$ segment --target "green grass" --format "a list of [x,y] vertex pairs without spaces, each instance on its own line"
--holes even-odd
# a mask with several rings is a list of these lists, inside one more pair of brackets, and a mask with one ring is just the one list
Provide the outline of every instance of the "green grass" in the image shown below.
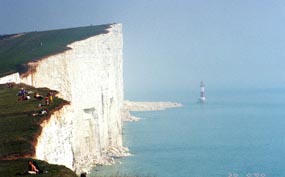
[[[54,96],[53,102],[54,103],[43,107],[49,110],[49,114],[41,116],[33,116],[32,114],[42,109],[38,107],[38,104],[44,103],[44,100],[37,100],[33,98],[33,94],[31,94],[31,99],[24,101],[18,101],[18,97],[17,94],[21,88],[25,88],[28,91],[36,91],[45,97],[50,90],[46,88],[35,88],[22,84],[14,85],[14,88],[9,88],[5,85],[0,85],[0,159],[0,176],[8,177],[13,176],[17,173],[23,173],[27,168],[28,159],[23,158],[26,156],[30,156],[34,155],[35,151],[34,145],[41,130],[40,124],[46,119],[48,119],[52,111],[59,109],[68,102]],[[45,162],[36,160],[41,168],[49,173],[41,174],[41,176],[52,177],[72,177],[77,175],[69,169],[63,166],[51,165]]]
[[[4,159],[7,158],[29,156],[33,155],[35,151],[34,146],[37,136],[40,132],[41,128],[40,124],[46,119],[49,118],[49,115],[39,116],[33,116],[32,114],[37,112],[43,109],[38,107],[38,104],[45,102],[34,99],[32,94],[30,100],[22,101],[18,101],[18,96],[16,96],[18,92],[22,87],[29,91],[38,91],[41,95],[46,96],[50,89],[44,88],[38,88],[38,89],[25,85],[19,84],[21,85],[16,85],[12,88],[7,88],[6,85],[0,85],[0,145],[0,159]],[[49,114],[54,110],[63,106],[61,105],[67,104],[67,102],[56,97],[54,99],[54,103],[44,107],[49,110]]]
[[0,77],[16,72],[24,73],[27,69],[26,65],[28,61],[32,61],[54,54],[59,53],[63,51],[68,50],[67,45],[73,42],[85,39],[92,36],[100,34],[107,33],[107,28],[111,25],[101,25],[99,26],[93,26],[74,28],[48,31],[23,33],[23,35],[6,35],[0,37]]
[[[16,160],[8,160],[2,161],[0,159],[0,176],[7,177],[15,177],[17,173],[24,174],[28,169],[28,161],[31,160],[31,159],[18,159]],[[49,164],[46,162],[32,159],[34,161],[36,161],[41,169],[45,172],[45,173],[37,175],[32,175],[33,176],[52,177],[77,177],[77,176],[73,171],[69,169],[64,166],[57,165],[53,165]],[[21,175],[21,177],[30,177],[31,175]]]

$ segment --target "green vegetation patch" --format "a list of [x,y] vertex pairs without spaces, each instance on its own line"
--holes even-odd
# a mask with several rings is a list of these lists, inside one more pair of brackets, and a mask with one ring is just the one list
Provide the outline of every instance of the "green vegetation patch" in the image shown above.
[[[11,88],[8,88],[7,85],[0,85],[0,150],[0,159],[12,159],[21,157],[30,156],[34,155],[35,151],[35,147],[34,146],[37,140],[37,137],[41,131],[41,127],[40,125],[44,120],[49,118],[51,113],[56,109],[60,109],[64,105],[69,103],[64,100],[57,97],[53,97],[53,103],[46,106],[39,107],[39,104],[45,105],[45,98],[50,91],[49,89],[45,88],[36,88],[21,84],[15,85]],[[28,92],[30,96],[30,100],[21,100],[22,97],[17,95],[21,88],[24,88]],[[44,97],[42,100],[36,99],[34,97],[34,92],[37,92]],[[39,114],[43,110],[47,110],[47,114]]]
[[31,159],[18,159],[16,160],[9,160],[1,161],[0,159],[0,172],[1,176],[6,177],[12,177],[19,176],[15,174],[18,174],[22,177],[29,177],[32,175],[21,175],[19,174],[24,174],[28,169],[28,161],[33,160],[31,161],[36,161],[39,166],[44,172],[43,174],[33,175],[32,176],[52,177],[77,177],[77,175],[71,170],[65,167],[66,166],[55,165],[47,164],[49,163],[43,161]]
[[39,32],[33,32],[18,34],[0,36],[0,77],[16,72],[24,73],[27,69],[26,64],[30,61],[34,61],[38,59],[58,53],[62,52],[69,49],[67,45],[73,42],[83,40],[95,35],[107,33],[107,29],[111,25],[101,25],[99,26],[92,26],[75,28],[56,30],[47,31]]

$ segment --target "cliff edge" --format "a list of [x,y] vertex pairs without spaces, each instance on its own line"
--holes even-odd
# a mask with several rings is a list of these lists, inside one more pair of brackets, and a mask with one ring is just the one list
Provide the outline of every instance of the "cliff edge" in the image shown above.
[[60,53],[44,57],[40,59],[28,63],[28,71],[20,75],[16,73],[0,79],[0,83],[10,82],[23,83],[36,87],[46,87],[59,92],[59,97],[70,102],[70,104],[53,113],[50,118],[42,123],[42,132],[38,139],[36,147],[36,158],[51,163],[64,165],[77,172],[88,171],[94,164],[110,164],[114,162],[113,156],[123,156],[128,155],[127,150],[122,144],[122,126],[121,111],[123,104],[124,92],[123,94],[122,54],[123,43],[122,36],[122,24],[114,24],[103,30],[104,32],[70,44],[65,47],[69,50],[65,50]]
[[37,87],[47,87],[60,92],[59,97],[69,101],[70,105],[64,106],[64,108],[53,114],[50,120],[42,125],[44,127],[42,133],[39,138],[36,148],[36,157],[47,162],[64,165],[78,172],[88,170],[93,164],[105,164],[112,163],[112,159],[109,155],[111,150],[118,151],[117,155],[124,154],[125,150],[122,145],[122,131],[121,110],[123,102],[122,52],[122,26],[119,24],[109,26],[108,33],[94,36],[84,40],[75,42],[67,46],[70,49],[62,53],[50,56],[39,61],[28,63],[30,69],[28,73],[21,76],[21,82]]

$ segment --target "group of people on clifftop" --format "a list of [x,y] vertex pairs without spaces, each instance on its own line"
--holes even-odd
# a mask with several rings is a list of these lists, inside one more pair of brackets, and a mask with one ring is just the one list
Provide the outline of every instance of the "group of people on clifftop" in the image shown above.
[[[36,91],[37,92],[34,92],[34,98],[37,100],[43,100],[43,99],[45,100],[45,104],[46,106],[53,103],[53,92],[51,91],[45,96],[47,97],[44,97],[41,95]],[[18,92],[17,96],[19,97],[18,100],[18,101],[22,101],[31,99],[30,94],[33,93],[32,91],[27,92],[24,88],[20,88],[22,89]]]
[[50,91],[46,96],[45,98],[37,92],[34,93],[34,98],[38,100],[43,100],[43,98],[45,102],[45,106],[49,106],[48,105],[53,103],[53,92]]
[[[18,97],[18,101],[23,101],[31,99],[30,94],[33,93],[34,93],[34,98],[37,100],[43,100],[43,99],[45,100],[45,104],[46,106],[53,103],[53,92],[51,91],[45,96],[47,97],[44,97],[41,95],[36,91],[35,92],[29,91],[29,92],[27,91],[23,88],[21,88],[17,95]],[[11,88],[13,87],[8,87]]]
[[[28,91],[27,91],[23,88],[21,88],[17,94],[18,98],[18,101],[24,101],[32,99],[31,98],[31,94],[35,95],[33,96],[35,100],[42,101],[36,106],[39,108],[43,108],[37,112],[36,112],[31,115],[35,116],[48,114],[48,109],[43,107],[48,105],[53,104],[53,99],[54,93],[51,91],[49,91],[49,92],[45,97],[39,94],[39,92],[35,91],[36,92]],[[13,86],[9,85],[9,87],[7,82],[7,87],[10,88],[14,87]]]

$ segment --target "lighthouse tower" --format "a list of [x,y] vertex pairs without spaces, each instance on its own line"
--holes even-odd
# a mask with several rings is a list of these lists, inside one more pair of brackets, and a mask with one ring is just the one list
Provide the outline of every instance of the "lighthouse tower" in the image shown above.
[[204,81],[201,81],[200,86],[200,102],[205,102],[206,101],[205,92],[205,86],[203,82]]

